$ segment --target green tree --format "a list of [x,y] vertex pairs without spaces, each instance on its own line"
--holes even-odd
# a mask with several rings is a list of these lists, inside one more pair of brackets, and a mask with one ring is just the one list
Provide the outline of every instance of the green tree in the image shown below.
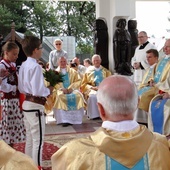
[[21,2],[16,4],[14,1],[5,0],[1,0],[0,5],[0,34],[3,34],[5,36],[9,33],[11,29],[11,25],[12,21],[17,21],[16,24],[16,29],[20,28],[22,27],[24,22],[22,20],[21,12],[22,7],[22,3]]
[[46,1],[24,1],[19,0],[14,1],[8,0],[1,0],[0,5],[0,29],[1,27],[0,33],[5,35],[10,32],[11,26],[10,26],[12,19],[16,25],[16,30],[28,34],[31,32],[36,35],[38,35],[42,39],[44,35],[47,36],[76,36],[76,42],[78,49],[81,53],[86,52],[84,51],[91,53],[91,49],[93,44],[93,35],[92,33],[94,20],[95,20],[95,2],[86,2],[88,1],[82,2],[66,2],[59,1],[57,7],[53,6],[50,2]]
[[94,2],[90,2],[84,1],[86,2],[59,2],[58,5],[57,9],[58,13],[58,16],[60,20],[60,30],[58,30],[58,32],[60,31],[60,35],[74,36],[76,37],[77,49],[76,51],[82,53],[88,53],[92,54],[93,52],[92,48],[93,46],[93,32],[92,34],[93,29],[93,25],[95,18],[95,4]]

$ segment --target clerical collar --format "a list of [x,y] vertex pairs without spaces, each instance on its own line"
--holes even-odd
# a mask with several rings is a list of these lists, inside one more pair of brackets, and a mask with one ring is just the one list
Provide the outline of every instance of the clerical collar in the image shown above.
[[165,59],[170,58],[170,55],[166,55],[165,58]]
[[114,122],[109,121],[105,121],[102,123],[102,127],[107,129],[116,131],[120,132],[124,132],[132,130],[138,127],[140,125],[134,120],[124,120],[126,121]]
[[154,68],[157,63],[154,63],[154,64],[150,66],[150,68]]
[[62,74],[66,74],[67,70],[66,72],[66,68],[62,68],[61,71]]
[[141,45],[140,44],[139,50],[142,49],[144,49],[149,42],[147,40],[147,42]]
[[98,71],[102,68],[100,67],[98,68],[94,67],[95,70]]

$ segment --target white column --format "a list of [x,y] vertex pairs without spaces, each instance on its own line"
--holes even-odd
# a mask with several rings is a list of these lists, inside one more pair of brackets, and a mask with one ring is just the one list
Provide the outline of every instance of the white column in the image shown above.
[[135,18],[135,0],[95,0],[96,4],[96,18],[102,17],[106,19],[108,28],[109,38],[109,53],[108,51],[109,57],[109,67],[110,71],[114,72],[114,68],[113,43],[113,35],[116,28],[116,23],[118,19],[123,18],[127,19],[127,20]]

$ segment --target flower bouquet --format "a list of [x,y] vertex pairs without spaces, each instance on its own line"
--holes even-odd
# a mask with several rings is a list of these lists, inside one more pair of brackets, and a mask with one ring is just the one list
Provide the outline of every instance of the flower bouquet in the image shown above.
[[60,73],[54,70],[50,69],[47,71],[46,69],[45,72],[43,74],[45,78],[46,81],[50,83],[51,84],[49,85],[54,87],[57,83],[62,82],[63,82],[63,75]]

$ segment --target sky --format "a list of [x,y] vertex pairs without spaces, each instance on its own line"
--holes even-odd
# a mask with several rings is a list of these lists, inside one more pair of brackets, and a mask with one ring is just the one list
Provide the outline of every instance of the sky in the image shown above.
[[147,32],[149,36],[150,36],[154,35],[157,39],[158,38],[165,36],[166,38],[170,38],[170,33],[167,33],[166,29],[169,29],[170,31],[170,21],[168,21],[168,16],[170,16],[170,3],[169,3],[166,1],[161,1],[163,2],[157,1],[136,1],[136,13],[137,27],[138,31],[142,31],[143,30]]

